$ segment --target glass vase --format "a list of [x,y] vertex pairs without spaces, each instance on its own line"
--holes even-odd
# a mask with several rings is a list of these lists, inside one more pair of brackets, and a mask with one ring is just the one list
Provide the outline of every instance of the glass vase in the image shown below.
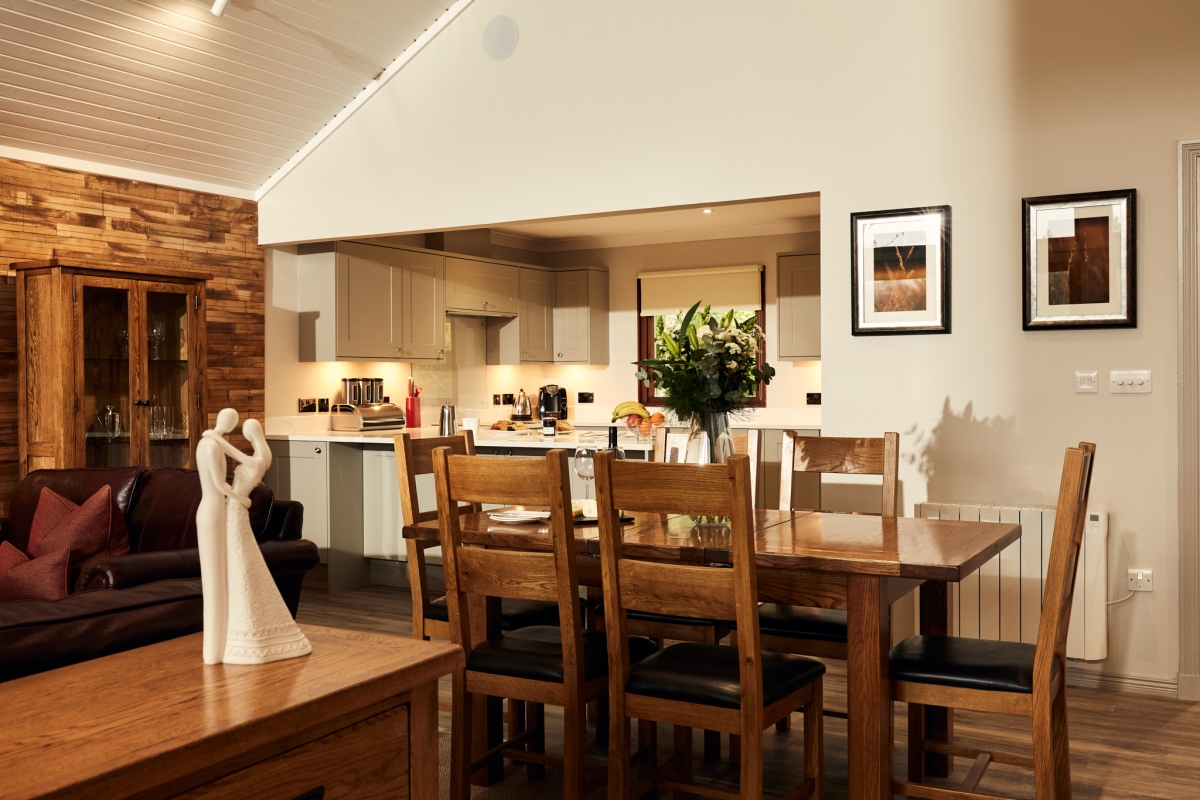
[[[700,464],[726,463],[729,457],[734,452],[732,437],[730,433],[728,414],[724,412],[698,412],[692,416],[690,427],[688,453],[697,452]],[[702,438],[704,442],[695,442]],[[701,432],[706,435],[700,438]]]

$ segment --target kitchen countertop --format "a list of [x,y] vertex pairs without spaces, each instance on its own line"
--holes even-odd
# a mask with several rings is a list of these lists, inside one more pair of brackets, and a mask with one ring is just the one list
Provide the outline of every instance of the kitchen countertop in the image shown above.
[[[553,437],[543,437],[539,430],[517,435],[499,435],[495,432],[486,429],[480,431],[475,440],[478,447],[507,447],[549,450],[557,447],[571,449],[583,444],[602,448],[607,446],[607,432],[583,432],[561,433]],[[438,429],[433,426],[381,431],[353,431],[311,430],[286,432],[277,430],[266,434],[267,440],[288,441],[333,441],[351,444],[390,444],[395,434],[405,431],[415,438],[438,437]],[[630,451],[649,451],[653,449],[652,443],[638,444],[632,435],[622,434],[619,439],[620,448]]]

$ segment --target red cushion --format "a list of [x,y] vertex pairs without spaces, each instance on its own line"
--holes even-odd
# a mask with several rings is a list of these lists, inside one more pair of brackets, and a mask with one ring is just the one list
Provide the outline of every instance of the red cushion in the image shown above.
[[30,559],[7,541],[0,543],[0,603],[16,600],[60,600],[68,596],[70,549],[64,548],[49,552],[37,558]]
[[124,517],[113,498],[111,487],[104,485],[79,507],[47,487],[43,487],[32,525],[27,553],[32,560],[62,549],[69,550],[69,569],[76,573],[88,559],[98,555],[114,556],[128,553],[130,549]]

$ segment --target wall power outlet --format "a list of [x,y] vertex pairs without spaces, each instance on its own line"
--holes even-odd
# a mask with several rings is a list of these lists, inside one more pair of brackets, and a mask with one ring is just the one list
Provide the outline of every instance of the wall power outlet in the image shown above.
[[1128,590],[1132,592],[1153,592],[1153,570],[1146,570],[1128,569]]

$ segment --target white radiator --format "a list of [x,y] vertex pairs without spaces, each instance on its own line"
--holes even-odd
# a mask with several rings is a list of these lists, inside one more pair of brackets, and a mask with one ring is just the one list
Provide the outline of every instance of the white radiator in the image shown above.
[[[950,584],[953,634],[963,637],[1033,643],[1037,641],[1044,578],[1048,564],[1056,510],[1051,508],[1025,508],[939,503],[917,503],[916,514],[921,518],[1015,523],[1022,527],[1021,538],[987,562],[976,572],[957,584]],[[1067,657],[1093,661],[1107,658],[1107,525],[1086,525],[1081,550],[1068,635]]]

